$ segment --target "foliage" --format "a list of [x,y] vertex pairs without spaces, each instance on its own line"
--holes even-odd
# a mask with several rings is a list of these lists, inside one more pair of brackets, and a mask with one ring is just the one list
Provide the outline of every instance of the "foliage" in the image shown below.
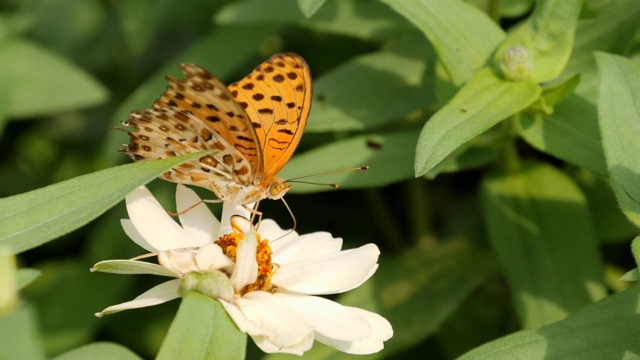
[[[295,184],[286,199],[296,218],[298,232],[326,231],[343,238],[349,248],[373,241],[383,250],[378,272],[369,282],[337,299],[342,303],[380,313],[393,324],[395,335],[373,359],[428,355],[432,359],[527,358],[628,358],[640,356],[638,287],[619,280],[639,281],[640,240],[634,241],[640,221],[640,67],[638,60],[640,1],[468,0],[262,0],[200,1],[0,0],[0,195],[0,282],[3,293],[0,305],[0,358],[118,358],[123,359],[228,356],[215,350],[231,340],[230,353],[242,353],[245,339],[212,336],[210,324],[229,321],[211,299],[187,295],[177,311],[178,302],[95,319],[93,314],[108,305],[128,300],[150,286],[145,280],[88,274],[95,261],[140,255],[123,232],[118,219],[127,217],[120,200],[130,191],[187,158],[133,164],[117,149],[129,140],[124,132],[112,130],[134,110],[148,108],[165,88],[164,75],[179,76],[179,62],[199,63],[227,83],[240,78],[273,53],[299,52],[309,64],[314,77],[314,97],[309,123],[298,151],[281,174],[285,179],[369,164],[371,170],[326,174],[311,181],[341,184],[337,192],[326,186]],[[293,220],[280,202],[263,201],[260,210],[286,228]],[[169,209],[174,185],[156,179],[148,184]],[[349,356],[318,344],[305,355],[312,358],[341,358]],[[247,358],[265,357],[248,341]],[[212,199],[215,195],[199,189],[202,198]]]

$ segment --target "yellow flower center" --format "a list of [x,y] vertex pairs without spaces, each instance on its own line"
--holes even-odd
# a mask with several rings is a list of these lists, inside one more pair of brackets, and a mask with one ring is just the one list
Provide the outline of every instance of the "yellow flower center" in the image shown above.
[[[271,256],[272,252],[267,239],[261,240],[259,234],[256,234],[258,242],[257,248],[256,259],[258,266],[258,275],[255,282],[247,285],[239,291],[240,296],[252,291],[262,291],[275,292],[277,286],[270,284],[270,279],[274,272],[275,266],[271,261]],[[221,247],[225,255],[234,262],[236,262],[237,250],[238,245],[244,235],[235,232],[221,236],[215,243]]]

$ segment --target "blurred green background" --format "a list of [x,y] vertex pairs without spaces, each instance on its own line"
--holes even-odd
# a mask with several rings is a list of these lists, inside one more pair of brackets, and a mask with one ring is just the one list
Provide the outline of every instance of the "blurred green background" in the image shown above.
[[[485,133],[469,144],[471,149],[432,178],[415,178],[414,167],[418,137],[426,121],[449,101],[463,83],[448,73],[432,44],[418,27],[383,2],[360,0],[298,1],[294,0],[184,1],[154,0],[111,1],[103,0],[0,0],[0,197],[8,197],[130,161],[118,148],[129,140],[126,134],[111,129],[126,120],[131,111],[150,107],[166,88],[165,75],[179,76],[178,63],[195,62],[228,83],[241,78],[275,52],[295,52],[306,58],[315,80],[311,117],[297,153],[280,176],[289,178],[368,164],[371,169],[309,179],[316,182],[339,183],[341,188],[296,184],[285,198],[296,217],[298,232],[328,231],[345,240],[345,249],[374,241],[382,250],[380,269],[371,282],[340,301],[380,312],[390,320],[397,334],[378,357],[397,358],[420,355],[435,359],[452,359],[484,343],[527,326],[517,314],[510,289],[488,239],[487,230],[501,219],[482,218],[489,211],[481,201],[481,181],[501,162],[504,128]],[[96,319],[93,314],[109,305],[130,300],[162,279],[91,274],[88,270],[96,261],[137,256],[143,251],[127,239],[118,222],[127,215],[123,202],[84,227],[19,256],[19,266],[41,269],[42,276],[22,292],[23,301],[33,304],[44,350],[50,357],[96,340],[118,342],[145,358],[153,358],[179,305],[179,301]],[[588,203],[588,236],[595,236],[604,266],[603,281],[590,301],[628,287],[616,278],[635,266],[628,243],[638,232],[620,212],[610,185],[598,170],[606,171],[600,150],[592,167],[540,148],[533,140],[514,139],[512,145],[522,160],[543,164],[571,177]],[[581,9],[577,38],[587,41],[604,33],[588,34],[589,23],[615,18],[618,33],[636,34],[638,8],[619,1],[598,7],[593,0]],[[474,0],[466,4],[507,30],[532,14],[534,1]],[[570,65],[583,75],[580,88],[593,114],[595,65],[572,58]],[[287,229],[293,221],[281,201],[262,201],[260,211]],[[171,210],[174,185],[157,179],[147,186]],[[606,50],[627,54],[638,48],[633,35],[613,42]],[[317,358],[339,357],[319,345]],[[214,198],[214,194],[196,188],[202,198]],[[250,358],[263,356],[251,344]],[[580,303],[566,312],[573,312],[586,304]]]

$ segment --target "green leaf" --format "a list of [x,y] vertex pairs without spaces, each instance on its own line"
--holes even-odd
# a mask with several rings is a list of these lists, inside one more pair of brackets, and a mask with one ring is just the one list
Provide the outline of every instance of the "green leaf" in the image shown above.
[[312,17],[325,3],[328,0],[297,0],[298,5],[303,14],[308,18]]
[[516,46],[522,47],[528,51],[533,61],[531,79],[536,82],[545,82],[555,78],[563,71],[570,57],[573,45],[575,29],[583,0],[568,0],[564,1],[542,0],[536,2],[536,6],[532,15],[519,27],[508,36],[495,53],[495,61],[500,63],[504,52]]
[[562,321],[542,327],[538,329],[521,331],[491,342],[473,350],[458,359],[463,360],[490,359],[495,360],[528,359],[532,360],[541,359],[579,359],[583,360],[616,359],[627,359],[636,358],[640,351],[640,343],[637,338],[640,331],[640,308],[637,303],[640,295],[640,286],[634,286],[627,290],[609,297],[595,304],[591,305]]
[[9,87],[9,98],[6,102],[8,106],[6,113],[13,118],[20,118],[31,117],[98,105],[106,101],[107,97],[107,91],[100,83],[84,70],[42,47],[25,39],[16,39],[0,44],[0,79],[8,79],[8,82],[0,83],[0,87]]
[[[364,172],[348,171],[316,178],[312,181],[336,183],[342,188],[357,188],[382,186],[412,177],[412,171],[413,153],[418,135],[416,131],[403,131],[393,133],[371,134],[357,136],[318,147],[293,157],[279,175],[285,179],[318,174],[368,165],[370,170]],[[314,185],[296,184],[292,187],[291,193],[305,193],[332,190],[331,188]]]
[[451,101],[437,112],[426,124],[421,132],[416,151],[415,166],[415,176],[422,176],[437,166],[451,154],[474,138],[506,118],[513,115],[529,106],[540,96],[541,90],[538,85],[527,81],[515,82],[505,81],[496,77],[489,69],[485,68],[477,73],[458,93]]
[[640,15],[640,1],[614,1],[606,2],[586,1],[585,8],[591,3],[596,5],[598,10],[595,17],[586,19],[580,19],[576,31],[572,55],[562,76],[578,73],[581,75],[581,82],[575,91],[593,103],[597,102],[600,74],[593,55],[595,51],[623,54],[628,53],[630,46],[634,42],[634,37],[628,35],[636,32]]
[[39,189],[0,200],[0,208],[11,209],[0,215],[0,244],[10,246],[12,253],[18,253],[38,246],[76,229],[94,219],[121,200],[133,189],[150,181],[167,170],[181,163],[205,154],[205,151],[192,154],[161,160],[146,161],[115,167],[78,177]]
[[57,356],[52,359],[55,360],[83,360],[87,359],[98,360],[110,360],[114,359],[121,360],[137,360],[142,358],[123,346],[117,344],[102,342],[97,342],[74,349]]
[[519,172],[494,174],[485,178],[482,184],[482,201],[489,237],[504,271],[512,292],[516,311],[523,327],[532,328],[556,321],[594,301],[606,296],[606,289],[603,283],[603,269],[586,200],[580,190],[568,176],[549,165],[537,164],[525,164]]
[[590,170],[602,176],[608,175],[598,127],[597,110],[595,104],[578,95],[570,95],[567,99],[555,107],[551,115],[546,115],[540,112],[532,112],[526,111],[517,116],[515,124],[519,134],[531,145],[539,150],[576,165]]
[[23,289],[41,276],[42,272],[40,270],[31,268],[23,268],[18,270],[16,275],[17,285],[18,289]]
[[0,359],[27,359],[31,360],[46,359],[45,354],[41,339],[38,331],[36,314],[34,308],[28,305],[23,305],[13,312],[4,316],[0,316]]
[[180,358],[189,359],[244,359],[246,348],[246,335],[240,331],[219,302],[209,297],[194,292],[190,292],[185,295],[178,312],[161,347],[157,359],[176,359]]
[[245,0],[231,3],[215,14],[214,21],[219,24],[270,24],[302,26],[318,32],[323,32],[347,36],[368,40],[380,40],[394,38],[403,33],[412,32],[413,28],[402,18],[378,1],[359,1],[347,0],[326,2],[311,18],[306,18],[301,11],[296,0]]
[[619,204],[623,212],[636,226],[640,226],[640,155],[640,114],[640,62],[602,53],[596,53],[596,59],[601,72],[600,97],[598,106],[599,122],[605,156],[611,182]]
[[485,65],[490,55],[504,38],[504,33],[490,18],[473,5],[457,0],[421,0],[407,1],[381,0],[405,17],[422,31],[433,45],[440,59],[448,71],[455,85],[460,85],[471,78],[476,71]]
[[425,108],[432,93],[430,80],[424,78],[428,72],[427,65],[434,57],[429,45],[423,37],[415,37],[393,48],[360,56],[346,62],[324,74],[314,82],[314,98],[309,122],[305,131],[310,132],[360,130],[377,126],[406,117]]

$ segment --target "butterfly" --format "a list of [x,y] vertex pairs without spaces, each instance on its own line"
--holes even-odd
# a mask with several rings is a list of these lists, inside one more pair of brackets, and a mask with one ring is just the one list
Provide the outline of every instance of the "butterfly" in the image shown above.
[[179,165],[162,174],[160,178],[173,182],[202,187],[212,190],[220,200],[231,201],[244,205],[264,199],[279,199],[292,187],[284,180],[276,176],[293,154],[301,138],[307,122],[311,106],[312,86],[310,69],[301,56],[291,53],[281,53],[273,56],[258,66],[245,78],[226,87],[223,83],[205,69],[193,64],[180,64],[185,78],[180,80],[167,75],[168,88],[150,109],[134,111],[124,125],[131,127],[129,143],[121,149],[135,161],[166,158],[211,149],[217,150],[213,153]]

